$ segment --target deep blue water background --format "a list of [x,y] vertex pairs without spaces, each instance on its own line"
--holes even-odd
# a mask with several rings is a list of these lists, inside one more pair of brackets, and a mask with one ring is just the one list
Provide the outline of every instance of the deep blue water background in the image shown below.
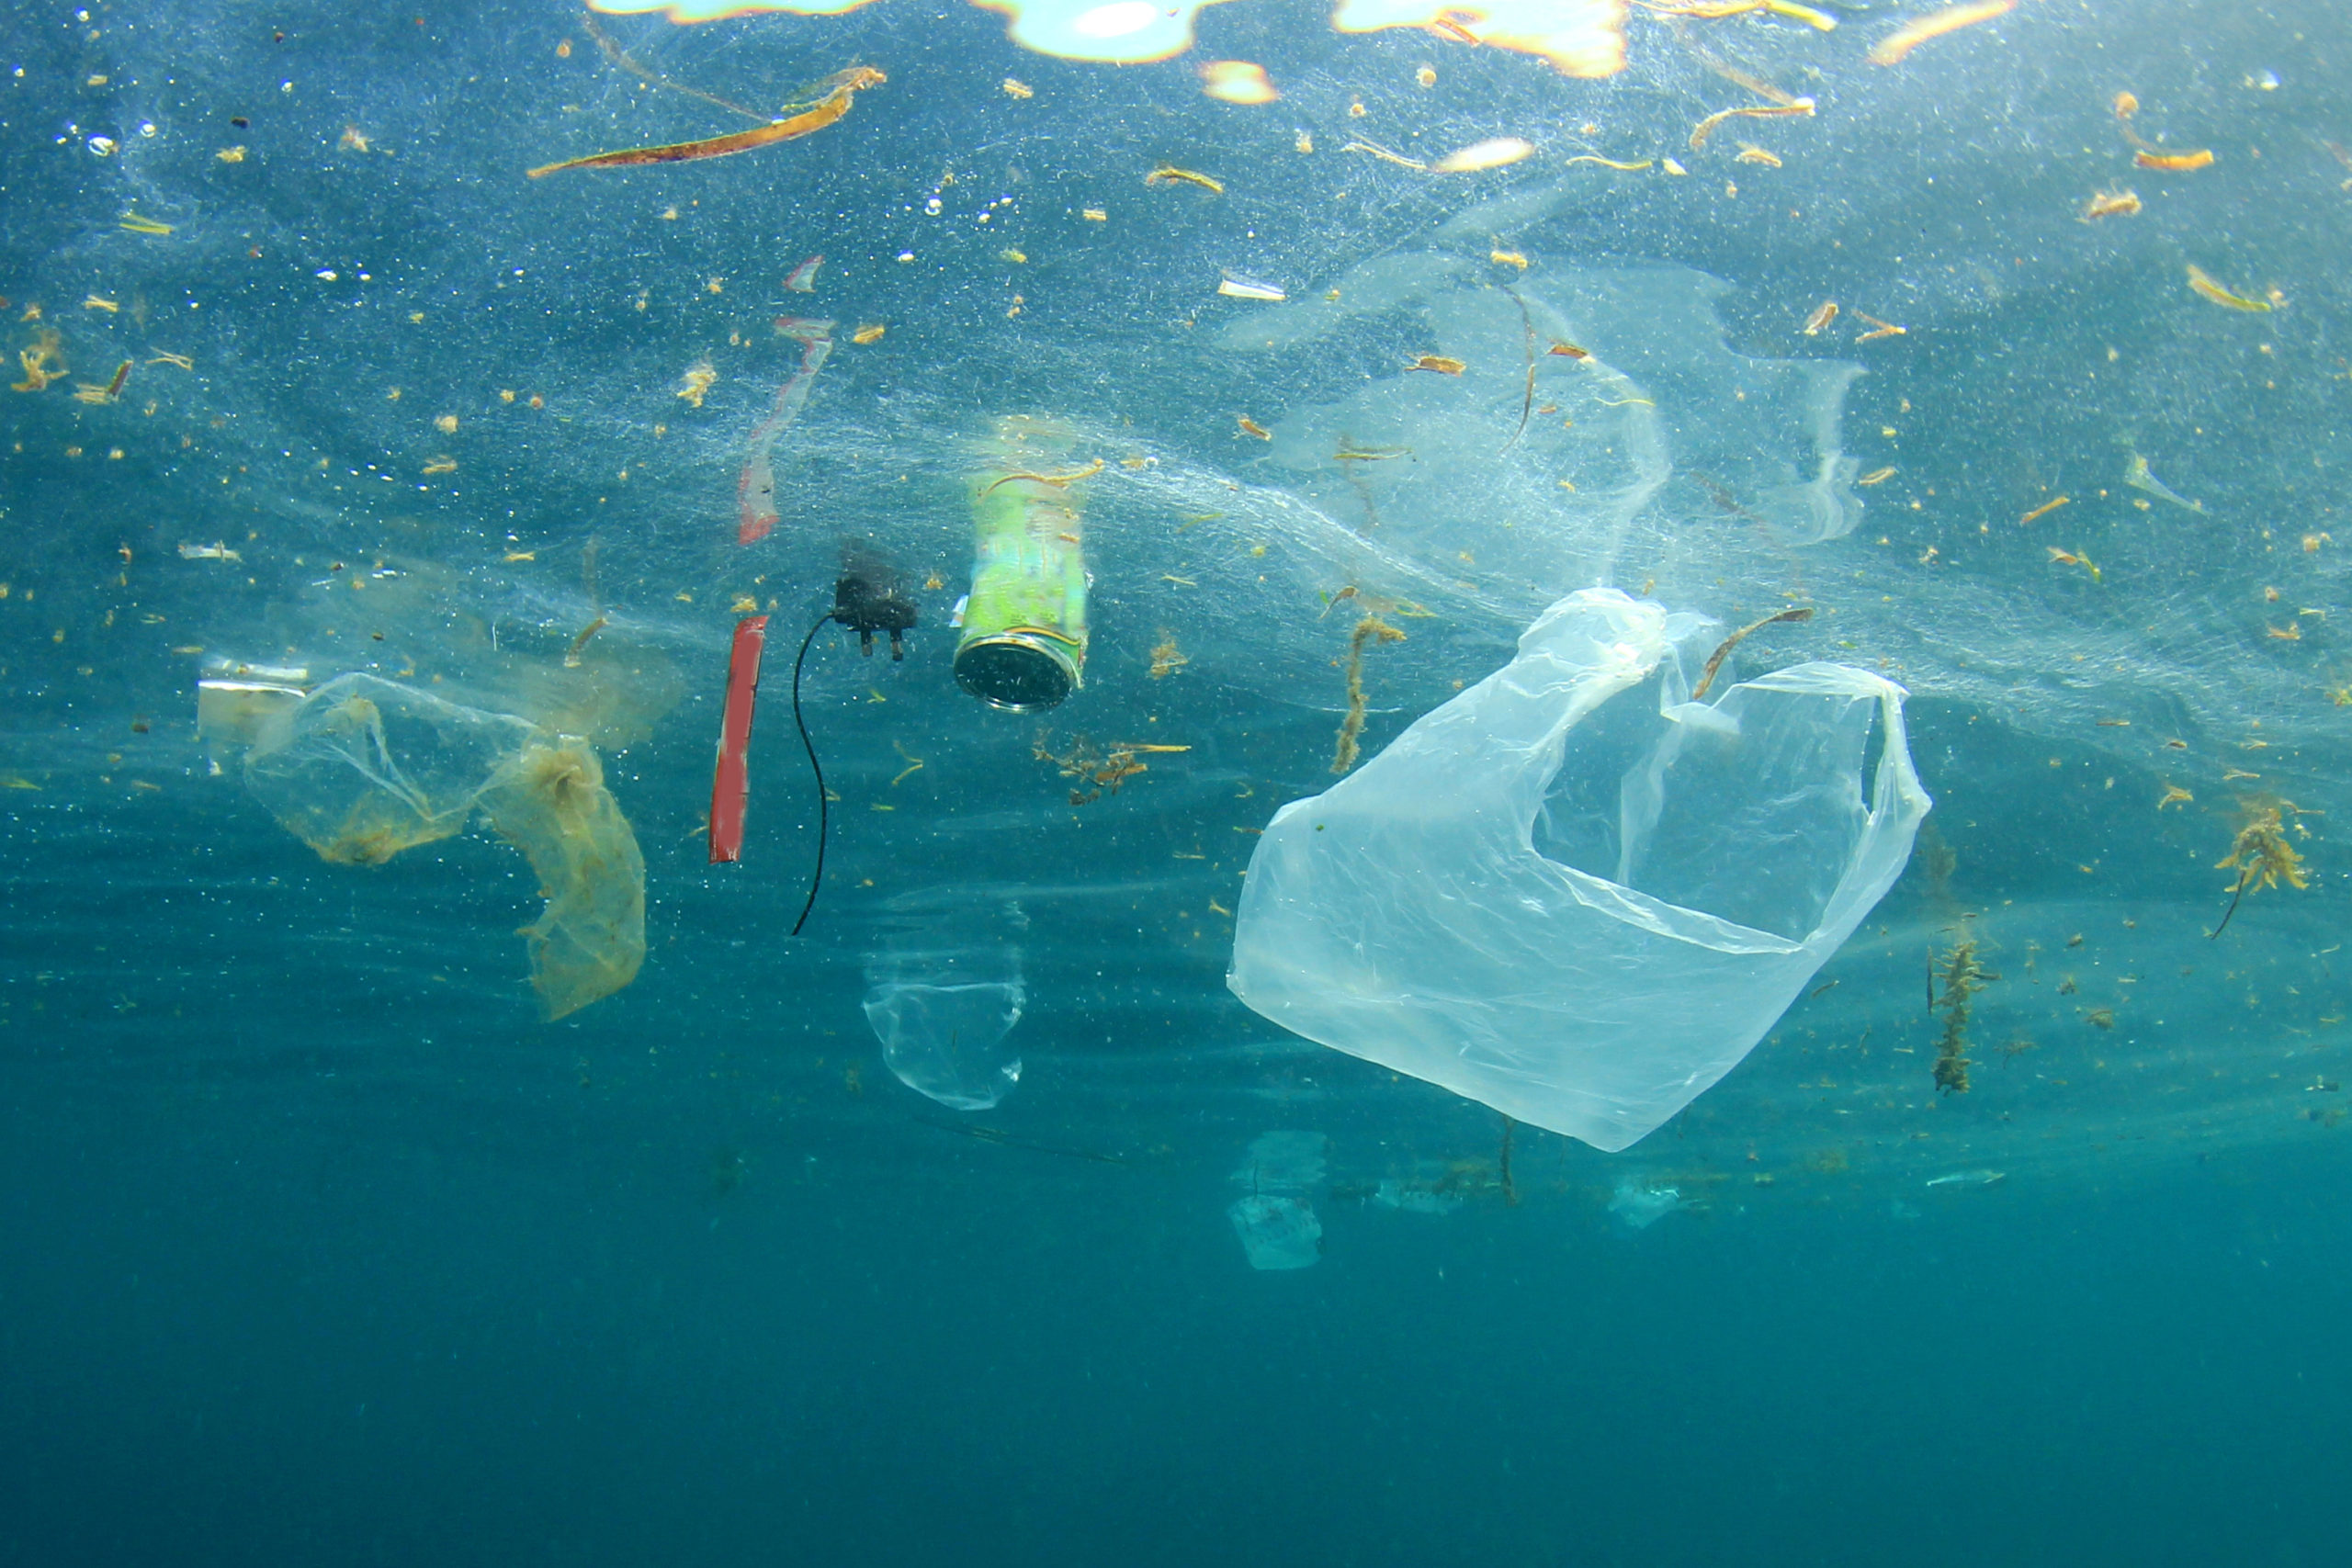
[[[0,1361],[9,1509],[0,1538],[12,1562],[1183,1562],[1689,1563],[2333,1562],[2347,1434],[2346,1225],[2336,1164],[2284,1156],[2217,1160],[2111,1192],[1989,1191],[1913,1222],[1838,1209],[1739,1225],[1678,1214],[1627,1244],[1598,1221],[1523,1208],[1412,1227],[1330,1214],[1330,1254],[1316,1269],[1268,1275],[1243,1269],[1220,1213],[1148,1174],[998,1151],[925,1172],[755,1172],[721,1198],[682,1179],[694,1134],[670,1126],[629,1152],[550,1117],[543,1147],[499,1157],[311,1133],[234,1102],[76,1101],[65,1114],[19,1074],[6,1127],[6,1307]],[[320,1121],[354,1110],[322,1088],[306,1097]]]

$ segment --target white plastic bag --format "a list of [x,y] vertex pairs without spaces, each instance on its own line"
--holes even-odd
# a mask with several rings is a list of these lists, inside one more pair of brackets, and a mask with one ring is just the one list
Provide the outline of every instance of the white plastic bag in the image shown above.
[[1285,805],[1264,832],[1242,890],[1229,986],[1254,1010],[1305,1037],[1453,1089],[1527,1122],[1613,1151],[1631,1145],[1713,1084],[1744,1056],[1899,875],[1928,802],[1905,750],[1899,685],[1857,668],[1812,662],[1733,686],[1708,704],[1689,703],[1678,649],[1711,625],[1602,588],[1559,601],[1523,635],[1512,663],[1415,723],[1374,760],[1320,795]]

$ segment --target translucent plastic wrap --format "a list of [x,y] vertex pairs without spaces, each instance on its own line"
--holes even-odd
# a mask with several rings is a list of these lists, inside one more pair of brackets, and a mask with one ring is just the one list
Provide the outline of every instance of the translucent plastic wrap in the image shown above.
[[1228,1207],[1227,1216],[1252,1268],[1261,1271],[1295,1269],[1314,1266],[1321,1258],[1322,1227],[1312,1201],[1325,1182],[1329,1138],[1317,1132],[1276,1131],[1264,1134],[1252,1142],[1244,1163],[1232,1174],[1232,1180],[1248,1190]]
[[535,985],[549,1019],[560,1018],[628,985],[644,960],[645,867],[632,829],[603,782],[601,765],[592,749],[575,739],[567,738],[530,744],[481,802],[495,829],[525,853],[540,883],[547,908],[522,933],[529,942]]
[[330,863],[377,866],[407,848],[457,835],[478,809],[528,858],[548,902],[541,918],[523,931],[530,945],[534,983],[548,1019],[560,1018],[629,984],[644,960],[644,866],[633,832],[604,784],[600,764],[588,744],[576,739],[553,736],[520,717],[470,707],[362,672],[330,681],[263,725],[243,763],[247,787],[278,820]]
[[1013,1089],[1023,1069],[1020,1054],[1006,1039],[1021,1017],[1026,1000],[1017,948],[976,943],[953,949],[931,948],[886,952],[869,961],[864,1010],[892,1073],[908,1087],[949,1108],[971,1111],[993,1108]]
[[1900,686],[1859,669],[1809,663],[1731,687],[1708,705],[1688,701],[1677,647],[1709,626],[1604,588],[1563,599],[1525,632],[1514,662],[1414,724],[1376,759],[1322,795],[1291,803],[1277,813],[1254,854],[1241,897],[1229,986],[1250,1008],[1297,1033],[1482,1100],[1514,1118],[1617,1151],[1644,1136],[1736,1066],[1896,879],[1928,803],[1905,748]]
[[290,830],[331,863],[379,865],[407,848],[455,836],[465,829],[481,796],[512,764],[535,732],[527,721],[465,706],[367,674],[348,674],[322,684],[279,721],[265,727],[244,766],[248,789]]

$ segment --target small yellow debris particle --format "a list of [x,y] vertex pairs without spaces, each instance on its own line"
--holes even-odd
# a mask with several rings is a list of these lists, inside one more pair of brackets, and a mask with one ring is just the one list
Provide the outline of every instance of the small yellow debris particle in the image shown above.
[[2189,791],[2167,784],[2156,807],[2159,812],[2168,806],[2193,803],[2194,797]]
[[1089,208],[1081,210],[1081,216],[1085,220],[1096,222],[1107,222],[1107,212],[1103,209]]
[[1310,154],[1316,150],[1312,134],[1303,130],[1296,135],[1294,145],[1296,152],[1302,154]]
[[1148,186],[1182,183],[1192,184],[1216,194],[1222,194],[1225,188],[1223,182],[1211,175],[1160,164],[1144,177],[1144,183]]
[[1510,265],[1523,272],[1530,266],[1527,257],[1521,253],[1496,249],[1490,251],[1490,262],[1498,265]]
[[348,125],[344,129],[337,144],[339,150],[350,151],[366,153],[371,150],[368,136],[355,126]]
[[1023,265],[1029,260],[1025,253],[1016,248],[1008,247],[999,253],[1000,259],[1012,265]]
[[119,226],[126,231],[152,236],[166,236],[174,232],[173,226],[145,218],[131,210],[126,212],[120,220]]
[[1034,90],[1026,85],[1014,78],[1007,77],[1001,82],[1001,90],[1009,96],[1017,100],[1025,100],[1034,96]]
[[501,401],[509,405],[516,400],[516,394],[512,389],[502,389],[498,394]]
[[446,474],[456,471],[458,466],[454,458],[445,456],[434,457],[424,465],[422,471],[428,476]]
[[435,429],[446,434],[454,434],[458,428],[458,423],[457,415],[446,413],[434,419],[433,423]]
[[1862,486],[1874,486],[1883,482],[1895,474],[1897,470],[1892,467],[1883,467],[1860,477],[1856,482]]
[[[707,357],[691,366],[683,377],[681,386],[675,395],[698,410],[702,407],[706,393],[718,378],[716,370]],[[540,406],[538,399],[533,398],[533,407]]]
[[1437,81],[1437,73],[1433,68],[1424,65],[1416,72],[1416,81],[1424,89],[1434,87]]
[[1775,168],[1783,166],[1782,160],[1776,154],[1762,147],[1742,142],[1735,162],[1751,164]]
[[242,145],[235,145],[217,151],[214,155],[217,161],[226,164],[238,164],[246,160],[246,148]]
[[98,310],[112,313],[119,312],[120,307],[117,301],[92,294],[85,297],[82,307],[86,310]]
[[505,563],[527,562],[536,560],[536,551],[511,551],[503,558]]
[[870,344],[880,340],[888,331],[886,325],[878,323],[860,325],[852,335],[852,343],[860,345]]

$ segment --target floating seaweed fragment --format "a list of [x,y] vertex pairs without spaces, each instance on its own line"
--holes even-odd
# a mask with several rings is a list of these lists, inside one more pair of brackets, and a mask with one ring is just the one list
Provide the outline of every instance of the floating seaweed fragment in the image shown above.
[[2100,569],[2086,555],[2049,546],[2049,558],[2051,564],[2080,567],[2087,572],[2094,583],[2103,583],[2103,578]]
[[2170,172],[2188,172],[2208,167],[2215,162],[2213,152],[2202,149],[2180,152],[2162,152],[2143,149],[2135,152],[2133,162],[2141,168]]
[[[1933,1081],[1940,1093],[1967,1093],[1970,1089],[1967,1031],[1974,998],[1988,982],[2000,978],[1984,971],[1977,961],[1974,938],[1960,941],[1943,961],[1939,974],[1930,954],[1930,1009],[1945,1011],[1945,1025],[1937,1043],[1937,1058],[1932,1069]],[[1940,981],[1941,996],[1935,995],[1936,982]]]
[[533,180],[568,169],[635,166],[725,156],[802,137],[831,125],[848,113],[857,91],[888,82],[883,72],[868,66],[855,66],[834,73],[812,90],[816,96],[786,105],[783,116],[752,130],[703,140],[599,153],[537,167],[526,172]]
[[1703,668],[1701,679],[1693,688],[1689,700],[1694,703],[1701,701],[1711,687],[1724,659],[1742,641],[1754,633],[1774,624],[1804,622],[1812,619],[1814,609],[1810,606],[1799,606],[1780,612],[1758,620],[1735,632],[1717,647]]
[[1807,319],[1802,329],[1804,335],[1815,336],[1835,321],[1839,312],[1838,303],[1831,299],[1825,302],[1815,310]]
[[41,327],[37,330],[34,344],[18,351],[18,358],[26,379],[12,385],[12,389],[20,392],[39,392],[64,376],[69,368],[58,355],[62,342],[61,334],[54,328]]
[[1419,356],[1408,367],[1408,370],[1425,371],[1458,377],[1465,371],[1464,362],[1450,356],[1436,355],[1423,355]]
[[1792,116],[1812,117],[1815,111],[1815,100],[1810,97],[1799,97],[1789,103],[1732,107],[1709,115],[1695,126],[1689,139],[1689,146],[1693,152],[1702,150],[1715,129],[1733,118],[1764,118]]
[[75,400],[90,404],[107,404],[118,400],[133,362],[128,358],[119,364],[109,382],[104,385],[80,384],[74,394]]
[[1430,164],[1399,154],[1377,144],[1354,139],[1342,145],[1342,152],[1368,154],[1388,163],[1421,173],[1430,173]]
[[2078,217],[2084,223],[2115,216],[2137,215],[2143,208],[2137,193],[2128,188],[2096,192],[2080,210]]
[[2069,504],[2072,498],[2063,494],[2028,512],[2019,520],[2020,525],[2033,523],[2041,517]]
[[1083,735],[1073,735],[1068,750],[1057,753],[1052,749],[1050,731],[1041,730],[1033,741],[1033,755],[1036,761],[1053,763],[1064,777],[1094,784],[1092,791],[1070,790],[1069,802],[1073,807],[1090,804],[1106,791],[1115,795],[1125,781],[1148,770],[1148,764],[1136,760],[1138,750],[1182,751],[1190,748],[1179,746],[1143,746],[1115,742],[1100,750]]
[[1225,187],[1223,182],[1208,175],[1161,164],[1145,175],[1143,184],[1149,186],[1183,183],[1193,185],[1215,194],[1223,194]]
[[1363,682],[1363,661],[1365,646],[1374,640],[1385,643],[1407,641],[1407,634],[1379,619],[1376,615],[1365,615],[1352,631],[1346,669],[1348,705],[1338,736],[1331,773],[1344,774],[1355,765],[1360,754],[1360,739],[1365,722],[1367,697]]
[[2245,891],[2276,886],[2282,880],[2293,889],[2306,889],[2309,885],[2299,855],[2285,838],[2282,813],[2296,809],[2290,801],[2249,801],[2246,819],[2234,839],[2230,855],[2216,863],[2216,869],[2240,870],[2225,915],[2211,935],[2216,939],[2226,927]]
[[2190,263],[2187,269],[2187,280],[2191,290],[2202,298],[2233,310],[2250,312],[2268,312],[2274,308],[2271,302],[2234,293],[2221,285],[2196,265]]
[[1968,27],[1986,22],[2006,15],[2014,9],[2016,0],[1981,0],[1977,3],[1955,6],[1914,19],[1879,40],[1867,54],[1871,63],[1883,67],[1896,65],[1921,44]]

